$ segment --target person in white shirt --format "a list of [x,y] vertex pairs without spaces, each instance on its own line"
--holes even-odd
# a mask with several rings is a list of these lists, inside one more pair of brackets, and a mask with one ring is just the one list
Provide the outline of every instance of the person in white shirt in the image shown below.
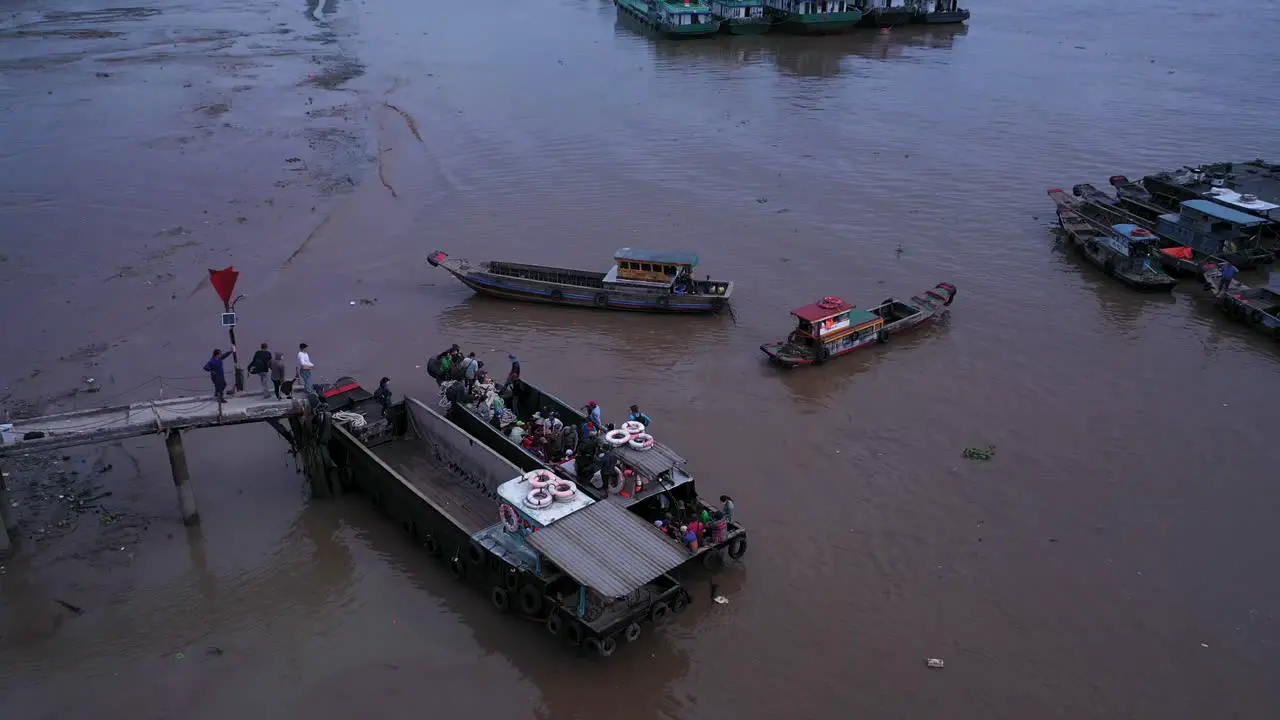
[[303,383],[303,388],[304,392],[311,392],[312,388],[312,375],[313,365],[308,352],[308,345],[302,342],[299,346],[299,351],[297,355],[298,369],[298,374]]

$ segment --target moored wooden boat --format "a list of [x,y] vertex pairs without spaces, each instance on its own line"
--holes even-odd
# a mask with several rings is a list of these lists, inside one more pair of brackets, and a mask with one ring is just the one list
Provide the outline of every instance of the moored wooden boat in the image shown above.
[[497,261],[474,263],[436,251],[427,258],[430,265],[444,268],[477,293],[506,299],[605,309],[673,313],[718,313],[728,308],[734,284],[730,281],[696,280],[693,273],[699,262],[698,256],[689,253],[667,252],[622,248],[614,254],[615,263],[608,273]]
[[1183,201],[1178,212],[1160,216],[1156,225],[1156,231],[1180,244],[1188,246],[1203,254],[1227,259],[1241,269],[1251,269],[1274,262],[1275,254],[1265,246],[1267,220],[1208,200],[1198,199]]
[[862,309],[831,295],[790,312],[797,320],[797,328],[782,342],[767,343],[760,346],[771,362],[788,368],[820,364],[833,357],[846,354],[875,343],[886,343],[891,336],[915,328],[940,316],[952,302],[957,292],[956,286],[946,283],[940,284],[903,302],[889,298],[873,308]]
[[1158,258],[1166,271],[1176,277],[1200,277],[1202,273],[1202,263],[1217,259],[1179,243],[1157,231],[1157,217],[1149,213],[1135,214],[1133,206],[1121,203],[1103,191],[1087,183],[1074,185],[1072,192],[1080,201],[1073,203],[1073,208],[1097,226],[1110,227],[1125,224],[1134,225],[1155,233],[1154,243],[1159,251]]
[[862,12],[862,16],[857,24],[858,27],[883,29],[894,27],[912,22],[917,12],[916,6],[908,0],[857,0],[857,4]]
[[1206,287],[1214,294],[1216,304],[1227,316],[1245,323],[1273,338],[1280,339],[1280,293],[1265,287],[1249,287],[1232,278],[1226,289],[1221,287],[1222,277],[1221,265],[1217,263],[1206,263],[1203,275]]
[[655,32],[670,38],[685,38],[702,37],[715,34],[720,30],[721,21],[712,16],[711,8],[700,0],[686,0],[682,2],[675,0],[614,0],[618,11],[631,17]]
[[967,22],[970,18],[970,10],[959,7],[958,0],[915,0],[914,6],[915,12],[912,22],[922,24],[957,24]]
[[781,31],[799,34],[832,34],[845,32],[853,28],[863,17],[862,10],[855,5],[853,0],[765,0],[765,12]]
[[1142,291],[1170,291],[1178,282],[1162,269],[1155,245],[1156,235],[1150,231],[1133,224],[1119,224],[1107,227],[1089,219],[1078,211],[1078,202],[1058,187],[1047,191],[1056,206],[1058,220],[1069,241],[1089,262],[1127,286]]
[[764,0],[710,0],[709,5],[713,16],[721,22],[721,30],[731,35],[757,35],[766,33],[772,28],[772,20],[764,13],[765,5]]

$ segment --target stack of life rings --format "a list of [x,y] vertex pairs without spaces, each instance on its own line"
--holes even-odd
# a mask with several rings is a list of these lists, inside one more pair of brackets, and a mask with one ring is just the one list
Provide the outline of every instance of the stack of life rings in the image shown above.
[[525,505],[533,509],[543,509],[549,506],[554,502],[569,502],[577,496],[577,488],[575,483],[557,476],[549,470],[539,469],[527,473],[521,478],[530,484],[533,489],[527,494],[524,501]]
[[[626,443],[632,450],[643,451],[650,449],[654,443],[654,438],[645,432],[645,425],[637,421],[626,421],[619,430],[613,431],[606,436],[606,440],[616,447]],[[625,438],[616,443],[608,437],[616,433],[625,434]]]
[[835,309],[840,307],[844,304],[841,298],[834,296],[826,296],[817,304],[824,309]]

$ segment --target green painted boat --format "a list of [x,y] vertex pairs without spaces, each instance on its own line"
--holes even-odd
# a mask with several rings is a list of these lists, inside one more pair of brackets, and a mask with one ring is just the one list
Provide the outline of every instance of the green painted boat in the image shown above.
[[765,0],[765,13],[772,17],[778,29],[788,32],[802,34],[832,34],[845,32],[853,28],[863,18],[863,12],[854,4],[853,0]]
[[773,20],[765,12],[765,0],[710,0],[711,14],[721,22],[721,30],[731,35],[757,35],[766,33],[772,28]]
[[655,32],[670,38],[686,38],[707,36],[717,33],[722,23],[712,15],[710,7],[700,0],[689,2],[681,2],[677,0],[614,0],[618,11],[629,16]]

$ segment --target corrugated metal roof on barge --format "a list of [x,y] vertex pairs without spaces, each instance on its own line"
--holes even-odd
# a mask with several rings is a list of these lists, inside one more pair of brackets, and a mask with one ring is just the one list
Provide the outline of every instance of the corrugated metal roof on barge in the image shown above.
[[650,449],[643,451],[634,450],[626,444],[614,449],[619,458],[625,463],[636,470],[644,477],[651,480],[657,477],[661,473],[669,472],[673,467],[683,468],[687,461],[665,445],[655,442]]
[[528,536],[528,543],[578,582],[607,597],[621,598],[639,589],[652,580],[680,566],[690,557],[685,550],[659,533],[655,527],[618,505],[605,501],[592,504]]

